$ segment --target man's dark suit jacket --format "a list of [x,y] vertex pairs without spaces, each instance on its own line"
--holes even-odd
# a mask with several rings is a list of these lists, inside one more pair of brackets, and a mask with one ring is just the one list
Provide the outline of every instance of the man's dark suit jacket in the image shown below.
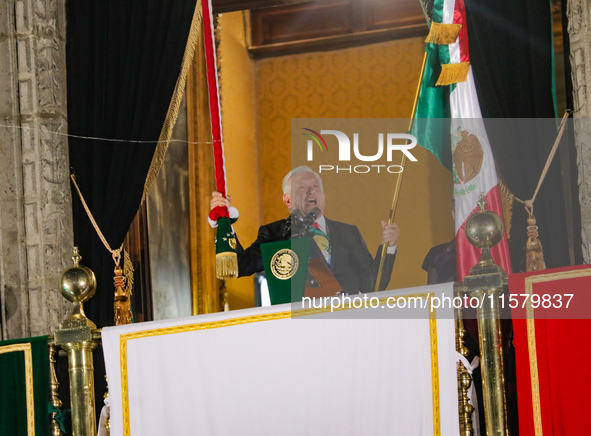
[[[370,292],[374,290],[381,254],[381,245],[374,259],[371,255],[359,230],[356,226],[343,223],[326,218],[326,224],[331,243],[331,262],[328,267],[345,292],[349,294]],[[272,242],[289,239],[290,233],[286,231],[286,218],[260,227],[257,238],[252,245],[244,250],[239,242],[237,248],[239,276],[247,276],[264,270],[260,247],[262,243]],[[396,254],[386,254],[380,286],[380,290],[384,290],[390,280]],[[320,250],[316,244],[312,244],[310,257],[317,257],[324,258]]]

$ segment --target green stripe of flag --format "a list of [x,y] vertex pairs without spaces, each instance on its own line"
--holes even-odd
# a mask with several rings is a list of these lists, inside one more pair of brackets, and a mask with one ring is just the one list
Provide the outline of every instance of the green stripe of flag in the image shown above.
[[[452,170],[451,143],[449,125],[451,114],[449,102],[449,97],[455,86],[434,86],[440,74],[442,64],[450,63],[449,46],[427,43],[425,49],[427,55],[417,103],[417,108],[414,115],[415,119],[410,133],[416,137],[418,144],[432,153],[447,169]],[[432,18],[434,22],[442,22],[443,1],[437,0],[434,3]]]
[[418,144],[432,153],[450,172],[452,168],[451,143],[450,139],[449,120],[451,116],[449,101],[452,86],[434,86],[441,71],[441,63],[445,62],[445,56],[449,64],[449,51],[447,47],[428,43],[426,47],[427,56],[415,114],[415,118],[411,132],[417,139]]

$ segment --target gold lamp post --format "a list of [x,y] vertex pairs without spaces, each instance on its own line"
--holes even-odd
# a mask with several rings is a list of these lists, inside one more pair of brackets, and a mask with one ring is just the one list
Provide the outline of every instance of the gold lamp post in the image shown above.
[[471,244],[482,250],[481,258],[478,264],[471,268],[469,275],[464,278],[463,284],[465,292],[472,297],[477,297],[481,302],[477,310],[483,386],[484,407],[486,422],[486,435],[507,435],[507,425],[504,380],[500,315],[500,298],[507,283],[507,276],[504,270],[493,261],[490,249],[502,239],[504,230],[502,220],[495,212],[485,211],[486,201],[482,193],[479,202],[480,210],[471,215],[466,222],[466,236]]
[[81,259],[76,246],[72,258],[74,265],[63,272],[60,281],[61,292],[64,297],[73,303],[73,309],[70,315],[60,325],[59,329],[55,333],[55,344],[60,346],[68,353],[68,360],[72,417],[72,432],[74,436],[95,436],[97,429],[96,424],[94,390],[94,372],[92,352],[100,339],[100,333],[93,322],[85,316],[82,303],[92,297],[96,289],[96,280],[94,274],[89,268],[79,265]]

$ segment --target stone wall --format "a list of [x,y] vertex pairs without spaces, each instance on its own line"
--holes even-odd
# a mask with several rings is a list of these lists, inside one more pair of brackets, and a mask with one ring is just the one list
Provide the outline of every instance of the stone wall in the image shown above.
[[58,283],[61,272],[70,262],[73,241],[67,137],[65,42],[65,0],[13,1],[2,2],[0,13],[0,293],[2,339],[50,334],[67,313],[67,301],[59,294]]
[[591,104],[587,90],[587,85],[591,77],[591,31],[589,24],[591,3],[583,0],[569,0],[567,4],[568,30],[570,41],[570,58],[572,74],[574,109],[576,143],[579,178],[579,196],[581,211],[583,254],[585,263],[591,263],[591,152],[590,148],[591,140]]

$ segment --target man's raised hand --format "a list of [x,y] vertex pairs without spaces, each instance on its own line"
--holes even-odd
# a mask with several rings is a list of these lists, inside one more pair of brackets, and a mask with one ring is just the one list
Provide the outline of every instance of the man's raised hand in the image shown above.
[[396,246],[400,231],[396,223],[387,224],[385,221],[381,221],[382,227],[383,228],[382,235],[382,242],[390,247]]

